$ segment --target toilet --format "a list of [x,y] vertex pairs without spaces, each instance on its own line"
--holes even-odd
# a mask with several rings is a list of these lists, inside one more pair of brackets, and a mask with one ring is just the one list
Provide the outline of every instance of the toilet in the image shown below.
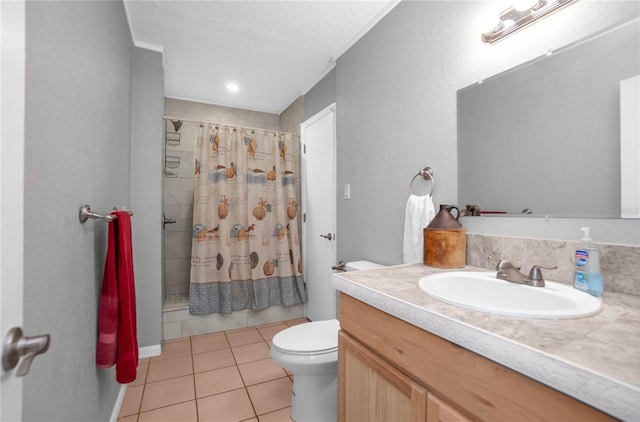
[[[337,319],[322,321],[315,321],[290,327],[273,336],[271,348],[271,355],[274,361],[279,365],[293,373],[294,377],[291,401],[291,418],[297,422],[317,421],[322,422],[337,422],[338,382],[338,333],[340,326]],[[354,271],[384,267],[381,265],[366,261],[356,261],[345,264],[346,271]]]

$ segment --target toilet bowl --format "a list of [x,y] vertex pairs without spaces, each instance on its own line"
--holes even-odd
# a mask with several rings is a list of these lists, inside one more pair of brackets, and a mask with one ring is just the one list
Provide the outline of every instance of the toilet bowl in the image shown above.
[[337,319],[333,320],[311,322],[291,327],[276,334],[272,340],[271,355],[276,363],[294,374],[294,382],[291,401],[291,417],[295,422],[314,421],[337,421],[337,403],[338,339],[339,323]]
[[[274,336],[272,340],[271,355],[274,361],[279,365],[293,373],[294,377],[291,401],[291,418],[297,422],[317,421],[322,422],[335,422],[337,418],[338,384],[338,332],[340,327],[337,318],[325,321],[316,321],[298,325],[285,329]],[[382,267],[381,265],[365,261],[357,261],[346,264],[347,271]]]

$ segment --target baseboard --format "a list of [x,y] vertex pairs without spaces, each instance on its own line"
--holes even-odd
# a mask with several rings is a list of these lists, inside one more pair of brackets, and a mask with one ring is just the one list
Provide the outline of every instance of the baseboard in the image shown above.
[[121,407],[123,403],[125,396],[127,388],[127,384],[123,384],[121,385],[120,386],[120,390],[117,397],[109,422],[117,422]]
[[160,355],[162,352],[162,347],[160,344],[156,345],[147,346],[139,348],[138,355],[139,359],[156,356]]

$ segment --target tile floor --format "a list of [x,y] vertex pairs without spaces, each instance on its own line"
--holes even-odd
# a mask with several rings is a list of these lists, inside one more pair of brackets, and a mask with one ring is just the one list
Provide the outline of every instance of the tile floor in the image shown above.
[[138,379],[129,385],[118,418],[119,422],[175,421],[188,422],[219,421],[223,422],[242,421],[262,422],[267,421],[291,421],[289,416],[292,385],[292,375],[277,365],[270,357],[270,341],[276,333],[290,326],[306,322],[306,318],[281,322],[222,332],[172,340],[165,342],[162,355],[141,360],[138,369]]

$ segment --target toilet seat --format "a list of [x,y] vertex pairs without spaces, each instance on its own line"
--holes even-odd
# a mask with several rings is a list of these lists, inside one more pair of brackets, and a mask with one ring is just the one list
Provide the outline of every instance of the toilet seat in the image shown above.
[[297,325],[280,332],[273,337],[272,342],[272,347],[282,353],[293,355],[305,356],[314,355],[322,355],[336,352],[338,347],[338,341],[339,321],[335,319],[326,321],[318,321]]

